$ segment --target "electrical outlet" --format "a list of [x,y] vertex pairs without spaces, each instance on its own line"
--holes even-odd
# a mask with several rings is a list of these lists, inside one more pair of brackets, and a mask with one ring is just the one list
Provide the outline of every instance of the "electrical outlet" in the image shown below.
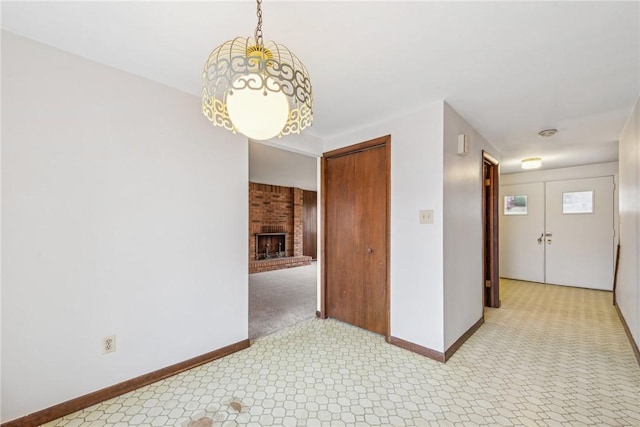
[[103,354],[112,353],[110,352],[115,352],[116,348],[116,340],[115,335],[109,335],[111,336],[104,337],[103,340],[102,350]]

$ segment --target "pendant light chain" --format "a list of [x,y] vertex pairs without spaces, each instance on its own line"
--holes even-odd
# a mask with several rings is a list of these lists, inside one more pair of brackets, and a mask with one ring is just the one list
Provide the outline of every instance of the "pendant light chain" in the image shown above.
[[258,22],[255,31],[255,38],[257,46],[262,47],[263,45],[262,24],[262,7],[261,9],[262,0],[257,0],[257,12]]

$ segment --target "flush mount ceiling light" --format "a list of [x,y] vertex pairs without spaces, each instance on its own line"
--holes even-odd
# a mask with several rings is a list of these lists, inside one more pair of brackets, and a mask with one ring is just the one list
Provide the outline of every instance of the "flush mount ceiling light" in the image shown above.
[[271,41],[263,42],[261,0],[257,0],[257,13],[258,21],[254,37],[238,37],[225,43],[213,50],[205,64],[202,79],[203,89],[202,112],[214,125],[235,132],[239,132],[254,140],[264,140],[290,134],[298,134],[304,129],[312,125],[313,118],[312,105],[313,99],[309,73],[301,61],[286,47]]
[[533,169],[540,168],[542,164],[541,159],[540,157],[536,157],[532,158],[522,159],[521,164],[522,169]]
[[545,138],[550,137],[556,134],[557,133],[557,129],[547,129],[539,132],[538,134],[541,138]]

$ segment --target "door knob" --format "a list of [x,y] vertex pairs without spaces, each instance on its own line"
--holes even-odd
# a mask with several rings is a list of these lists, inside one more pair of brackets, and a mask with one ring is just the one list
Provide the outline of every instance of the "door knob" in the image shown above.
[[544,237],[544,233],[542,233],[540,237],[537,240],[538,244],[542,244]]
[[367,248],[367,252],[370,254],[373,254],[374,251],[373,248],[369,248],[371,247]]

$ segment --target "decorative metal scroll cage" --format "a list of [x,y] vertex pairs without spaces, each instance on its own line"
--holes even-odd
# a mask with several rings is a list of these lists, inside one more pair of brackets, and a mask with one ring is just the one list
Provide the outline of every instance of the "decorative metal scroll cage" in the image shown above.
[[313,123],[312,103],[313,97],[309,73],[301,61],[286,47],[271,41],[258,44],[254,38],[239,37],[225,43],[212,51],[205,65],[202,78],[203,86],[202,112],[216,126],[222,127],[235,133],[238,132],[229,116],[227,106],[227,95],[235,89],[249,89],[285,93],[289,106],[288,120],[279,135],[298,134]]

